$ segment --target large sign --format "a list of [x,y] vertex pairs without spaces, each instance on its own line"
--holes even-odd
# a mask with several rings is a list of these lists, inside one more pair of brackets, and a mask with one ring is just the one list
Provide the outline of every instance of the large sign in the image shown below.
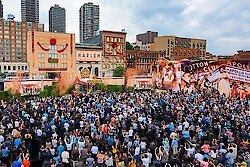
[[250,61],[244,60],[212,60],[194,61],[190,61],[161,61],[157,63],[153,63],[151,66],[151,73],[153,78],[153,82],[156,88],[165,90],[170,89],[177,91],[183,90],[190,92],[193,90],[201,90],[210,88],[214,88],[219,90],[220,94],[224,94],[228,97],[234,97],[238,94],[242,98],[250,93]]

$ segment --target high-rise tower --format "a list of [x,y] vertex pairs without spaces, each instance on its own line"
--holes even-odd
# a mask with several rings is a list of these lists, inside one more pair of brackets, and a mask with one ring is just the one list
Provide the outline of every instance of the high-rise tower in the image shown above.
[[39,20],[39,0],[21,0],[21,20],[25,22],[37,22],[38,24]]
[[49,31],[52,32],[66,33],[66,13],[65,8],[63,8],[56,4],[57,5],[52,6],[49,11]]
[[80,9],[80,41],[82,44],[83,40],[94,37],[99,29],[99,5],[94,5],[93,3],[89,2],[90,3],[85,3]]

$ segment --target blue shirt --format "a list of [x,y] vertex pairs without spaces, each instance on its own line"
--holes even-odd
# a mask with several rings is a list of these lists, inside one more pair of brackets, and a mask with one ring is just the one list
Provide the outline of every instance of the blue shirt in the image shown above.
[[19,147],[20,143],[21,145],[21,140],[22,139],[18,138],[14,140],[15,146],[18,147]]
[[174,141],[173,139],[171,145],[174,146],[178,146],[178,140],[174,139]]
[[10,150],[6,149],[2,149],[2,157],[8,157]]
[[20,163],[22,162],[16,161],[13,162],[13,167],[21,167],[22,164]]
[[64,150],[64,146],[60,146],[57,148],[58,154],[59,155],[61,156],[61,155]]
[[110,136],[107,140],[108,145],[111,146],[113,145],[114,139],[111,137]]
[[189,138],[189,131],[184,131],[182,134],[184,138]]
[[56,156],[58,157],[53,157],[53,160],[55,160],[57,166],[59,164],[60,156]]
[[172,132],[174,129],[174,125],[172,124],[170,124],[169,127],[170,132]]

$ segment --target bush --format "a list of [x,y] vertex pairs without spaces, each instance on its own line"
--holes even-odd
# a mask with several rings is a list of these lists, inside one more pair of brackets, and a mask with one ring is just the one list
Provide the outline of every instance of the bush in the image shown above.
[[45,86],[43,91],[40,92],[39,96],[42,97],[47,97],[52,96],[53,97],[57,96],[58,92],[58,89],[56,83],[53,83],[52,86]]
[[124,92],[125,90],[125,86],[123,85],[107,85],[107,89],[111,92]]
[[134,92],[134,87],[133,86],[129,86],[127,89],[132,92]]

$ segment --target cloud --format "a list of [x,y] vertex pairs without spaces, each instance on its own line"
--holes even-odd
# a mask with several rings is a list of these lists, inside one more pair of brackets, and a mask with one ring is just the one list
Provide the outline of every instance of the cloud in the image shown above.
[[[160,35],[173,35],[185,37],[190,37],[207,39],[207,50],[215,54],[230,55],[241,49],[250,49],[249,40],[250,42],[250,12],[248,8],[250,4],[249,0],[181,0],[113,0],[91,0],[96,4],[100,4],[100,30],[110,30],[119,31],[122,29],[126,29],[127,33],[127,40],[134,43],[136,34],[145,32],[146,30],[158,31]],[[45,24],[46,30],[48,30],[48,14],[49,8],[55,4],[58,4],[66,9],[67,32],[74,33],[76,34],[76,41],[79,41],[79,10],[85,1],[81,0],[40,0],[40,22]],[[21,0],[2,0],[4,7],[4,15],[11,13],[16,16],[16,20],[20,20],[21,11],[20,13]]]

